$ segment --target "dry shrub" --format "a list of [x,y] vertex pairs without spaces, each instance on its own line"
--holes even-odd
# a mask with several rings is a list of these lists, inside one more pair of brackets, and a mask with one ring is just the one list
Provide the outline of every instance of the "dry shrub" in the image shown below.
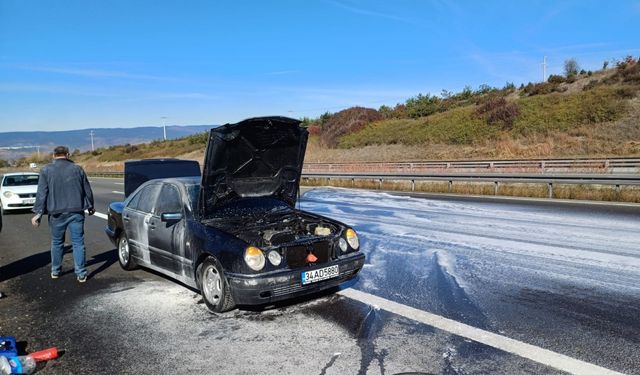
[[337,146],[338,140],[341,136],[356,132],[362,129],[368,124],[373,122],[382,120],[383,117],[377,110],[363,107],[353,107],[334,114],[323,126],[321,134],[321,144],[327,147],[333,148]]
[[313,136],[316,136],[321,134],[321,127],[318,125],[312,125],[308,127],[309,134]]
[[515,120],[516,120],[519,114],[519,106],[514,102],[509,102],[503,97],[499,97],[491,96],[476,108],[476,115],[486,117],[487,123],[492,124],[501,124],[504,129],[511,129]]

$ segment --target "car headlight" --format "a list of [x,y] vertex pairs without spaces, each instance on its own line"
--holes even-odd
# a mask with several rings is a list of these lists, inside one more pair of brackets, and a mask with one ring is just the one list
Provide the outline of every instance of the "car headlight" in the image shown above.
[[245,249],[244,258],[247,265],[253,270],[258,271],[265,267],[265,257],[262,251],[258,247],[250,246]]
[[359,241],[358,237],[356,233],[353,229],[348,229],[345,235],[348,243],[350,247],[356,250],[359,248]]
[[280,254],[276,251],[274,250],[269,252],[267,257],[271,264],[272,264],[275,266],[277,266],[281,264],[282,258]]
[[340,248],[340,249],[342,252],[346,252],[348,249],[347,241],[343,238],[342,237],[338,240],[338,244]]
[[5,198],[11,198],[16,195],[16,194],[10,191],[5,191],[3,194]]

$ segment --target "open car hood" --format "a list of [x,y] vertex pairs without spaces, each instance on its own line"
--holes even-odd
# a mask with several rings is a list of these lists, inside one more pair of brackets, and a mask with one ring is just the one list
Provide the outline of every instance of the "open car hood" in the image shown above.
[[279,199],[293,207],[296,203],[308,134],[307,130],[301,127],[299,120],[283,117],[262,117],[248,119],[236,124],[229,124],[211,129],[206,151],[199,200],[201,218],[206,218],[214,215],[216,208],[246,197],[271,197]]

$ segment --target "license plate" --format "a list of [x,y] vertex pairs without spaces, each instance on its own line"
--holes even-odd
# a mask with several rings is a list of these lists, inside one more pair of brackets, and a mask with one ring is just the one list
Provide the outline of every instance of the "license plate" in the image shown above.
[[23,204],[34,204],[35,202],[35,198],[30,198],[26,199],[23,199]]
[[306,285],[312,283],[336,277],[339,275],[339,266],[337,265],[328,267],[314,270],[310,271],[306,271],[301,274],[302,285]]

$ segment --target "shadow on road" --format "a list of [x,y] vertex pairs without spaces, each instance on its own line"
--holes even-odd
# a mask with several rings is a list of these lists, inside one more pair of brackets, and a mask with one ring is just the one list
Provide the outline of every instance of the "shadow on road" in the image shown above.
[[[50,249],[42,252],[31,255],[4,266],[0,266],[0,282],[6,281],[18,276],[26,274],[47,266],[51,263]],[[91,278],[108,268],[117,261],[117,250],[113,249],[91,257],[86,263],[87,268],[100,263],[100,266],[91,272],[87,277]],[[72,253],[72,246],[64,246],[64,254],[68,254]],[[72,273],[74,269],[62,271],[62,274]]]
[[29,273],[47,265],[51,263],[50,249],[42,252],[34,254],[11,263],[0,267],[0,282],[6,281],[18,276]]
[[86,266],[88,267],[97,264],[102,263],[98,268],[89,273],[88,278],[93,278],[94,276],[107,269],[117,261],[117,249],[111,249],[113,250],[106,251],[97,255],[93,256],[89,261],[88,259]]

